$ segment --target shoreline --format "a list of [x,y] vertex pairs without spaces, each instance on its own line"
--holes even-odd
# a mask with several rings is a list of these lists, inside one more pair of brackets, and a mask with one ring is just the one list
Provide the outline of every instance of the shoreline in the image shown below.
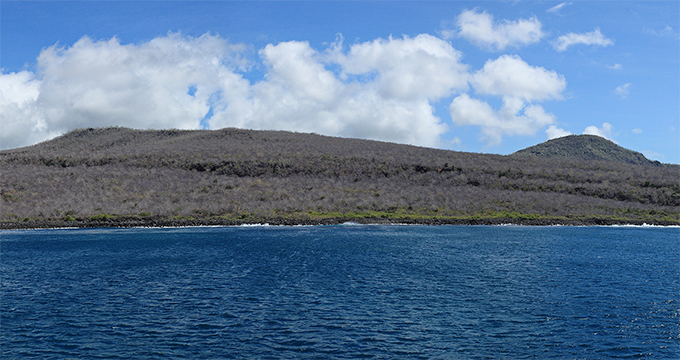
[[507,218],[434,218],[414,219],[392,218],[352,218],[339,217],[335,218],[311,219],[267,218],[248,220],[238,220],[211,218],[207,219],[174,219],[154,218],[148,219],[128,218],[101,220],[45,220],[0,222],[0,230],[86,228],[170,228],[212,226],[268,225],[273,226],[303,226],[340,225],[346,223],[355,223],[361,225],[426,225],[430,226],[445,225],[513,225],[536,226],[680,226],[679,222],[652,220],[610,219],[602,218],[560,219],[529,219]]

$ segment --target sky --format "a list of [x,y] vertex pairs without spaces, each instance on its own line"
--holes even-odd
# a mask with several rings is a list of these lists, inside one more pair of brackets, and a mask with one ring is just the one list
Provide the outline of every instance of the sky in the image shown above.
[[228,127],[291,131],[376,140],[461,151],[506,154],[568,134],[595,134],[663,163],[680,163],[680,3],[676,1],[505,1],[480,2],[450,1],[75,1],[1,1],[0,6],[0,149],[18,148],[50,139],[77,128],[119,126],[141,129],[218,129]]

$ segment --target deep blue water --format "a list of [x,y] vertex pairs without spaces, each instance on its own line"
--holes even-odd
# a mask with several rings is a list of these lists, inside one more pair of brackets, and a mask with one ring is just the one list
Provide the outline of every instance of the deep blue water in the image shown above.
[[0,231],[1,308],[0,343],[3,358],[166,358],[341,359],[345,358],[500,359],[570,359],[637,358],[672,359],[680,357],[680,228],[589,227],[445,226],[321,226],[317,227],[241,227],[157,229],[105,229]]

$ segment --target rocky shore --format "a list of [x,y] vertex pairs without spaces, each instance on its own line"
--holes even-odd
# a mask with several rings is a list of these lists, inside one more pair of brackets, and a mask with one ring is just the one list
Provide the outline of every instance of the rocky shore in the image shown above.
[[182,227],[205,226],[232,226],[266,224],[273,226],[322,225],[338,225],[349,222],[361,224],[397,224],[420,225],[507,225],[505,224],[532,226],[600,226],[623,225],[638,225],[677,226],[677,223],[662,221],[647,221],[593,218],[587,219],[531,219],[499,218],[449,219],[401,219],[367,218],[360,219],[350,218],[304,219],[273,218],[253,220],[205,219],[169,219],[159,218],[139,219],[123,218],[121,219],[96,220],[52,221],[28,221],[0,222],[0,230],[21,229],[87,228],[122,228],[145,227]]

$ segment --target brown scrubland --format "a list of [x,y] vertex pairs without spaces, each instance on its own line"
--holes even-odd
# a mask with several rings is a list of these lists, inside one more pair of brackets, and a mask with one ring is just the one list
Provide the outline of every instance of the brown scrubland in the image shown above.
[[29,147],[0,151],[0,226],[5,228],[67,226],[97,226],[225,224],[256,222],[285,223],[333,223],[345,221],[373,222],[452,223],[606,224],[623,223],[680,224],[680,166],[649,161],[641,155],[597,137],[575,136],[541,144],[541,148],[506,156],[458,152],[381,142],[278,131],[260,131],[233,129],[211,130],[134,130],[125,128],[78,129],[52,140]]

